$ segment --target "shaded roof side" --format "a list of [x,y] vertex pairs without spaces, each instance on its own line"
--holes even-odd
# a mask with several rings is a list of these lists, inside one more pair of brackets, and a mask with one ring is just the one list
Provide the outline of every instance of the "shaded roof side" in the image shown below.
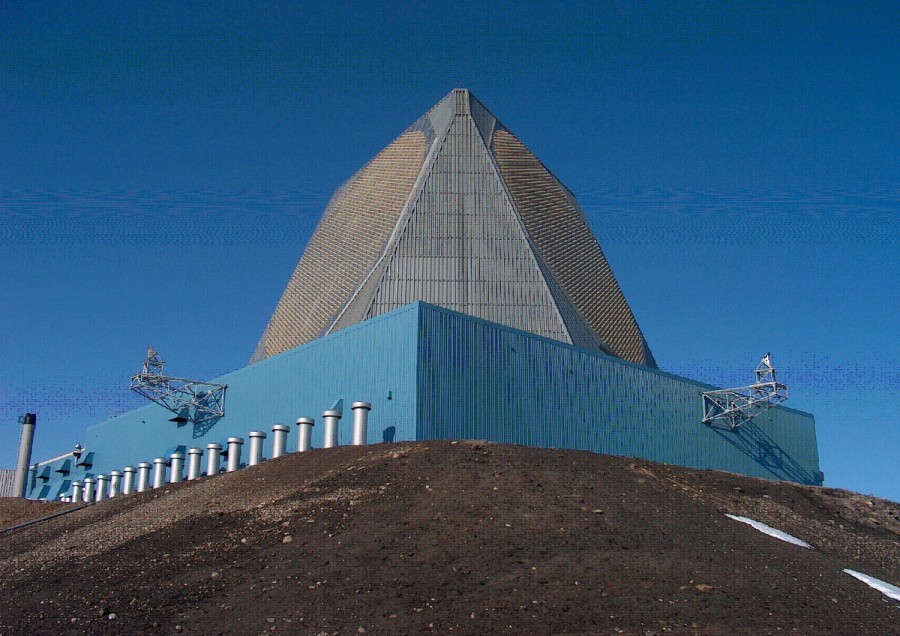
[[347,311],[335,330],[357,320],[377,316],[414,301],[420,300],[569,343],[573,341],[494,164],[475,122],[465,109],[457,107],[456,116],[438,147],[412,206],[377,282],[354,299],[355,308]]
[[492,136],[494,154],[503,177],[533,243],[555,279],[581,315],[603,342],[619,357],[636,363],[656,367],[655,362],[630,308],[582,212],[566,189],[520,141],[506,129],[498,125]]
[[255,362],[308,342],[322,335],[362,282],[383,250],[406,204],[429,148],[429,133],[421,126],[404,133],[380,153],[335,193],[302,256],[251,359]]

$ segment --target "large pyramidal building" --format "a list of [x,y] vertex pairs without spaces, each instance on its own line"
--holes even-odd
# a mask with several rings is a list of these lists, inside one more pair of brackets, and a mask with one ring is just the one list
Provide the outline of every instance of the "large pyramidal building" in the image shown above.
[[[191,382],[176,390],[149,357],[139,378],[142,388],[167,386],[167,393],[140,392],[152,402],[88,428],[83,449],[34,464],[30,472],[30,498],[90,500],[88,484],[113,497],[114,481],[141,472],[146,490],[152,458],[155,481],[171,465],[171,482],[181,480],[185,455],[193,463],[187,479],[196,478],[202,454],[209,474],[220,472],[223,453],[231,470],[240,466],[242,439],[250,436],[250,464],[276,455],[276,444],[301,451],[346,444],[465,439],[589,451],[821,485],[814,416],[779,405],[736,429],[709,424],[708,385],[660,371],[603,254],[572,194],[468,90],[454,90],[366,165],[334,194],[264,333],[250,365],[204,383]],[[347,403],[354,423],[338,424]],[[312,426],[320,413],[324,426]]]
[[255,362],[418,300],[651,367],[656,366],[647,343],[584,216],[571,192],[467,90],[456,88],[361,169],[334,194],[273,315],[250,362]]

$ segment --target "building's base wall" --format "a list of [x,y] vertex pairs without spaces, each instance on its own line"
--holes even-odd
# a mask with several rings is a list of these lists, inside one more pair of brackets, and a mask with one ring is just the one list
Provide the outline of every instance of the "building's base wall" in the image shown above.
[[423,306],[421,314],[418,439],[469,438],[544,447],[579,449],[694,467],[725,470],[757,477],[783,479],[808,484],[821,484],[814,420],[810,414],[783,407],[772,409],[736,431],[704,425],[701,392],[713,387],[601,354],[584,350],[432,306]]
[[[29,497],[54,499],[68,491],[73,481],[123,468],[194,447],[205,449],[208,443],[226,444],[227,437],[243,437],[242,462],[246,463],[249,453],[249,431],[260,430],[267,433],[263,448],[263,457],[271,457],[273,425],[280,423],[291,426],[286,448],[293,452],[297,447],[297,427],[293,424],[299,416],[316,419],[312,434],[312,448],[322,448],[324,428],[321,413],[343,398],[343,416],[339,424],[339,445],[351,444],[352,417],[351,404],[355,401],[369,401],[372,405],[368,425],[368,443],[415,439],[417,332],[417,306],[411,305],[398,310],[233,372],[211,381],[228,385],[225,403],[225,416],[209,428],[171,422],[172,413],[155,404],[148,405],[88,428],[83,444],[87,452],[93,452],[91,465],[70,466],[70,471],[64,475],[57,472],[61,460],[39,468],[38,474],[47,478],[33,478]],[[206,454],[200,466],[206,471]]]
[[545,447],[573,448],[807,483],[820,483],[813,416],[787,408],[776,408],[735,432],[703,426],[701,391],[712,387],[419,302],[213,380],[228,385],[224,417],[210,427],[171,423],[172,413],[153,403],[89,428],[80,460],[68,455],[39,465],[30,478],[29,497],[54,499],[70,491],[71,483],[191,448],[225,442],[229,436],[244,437],[243,460],[247,462],[250,430],[267,432],[263,455],[271,458],[273,424],[291,424],[287,450],[297,448],[296,418],[314,417],[313,448],[322,448],[323,432],[321,413],[339,399],[345,400],[338,443],[345,445],[351,442],[353,400],[371,402],[367,442],[468,438]]

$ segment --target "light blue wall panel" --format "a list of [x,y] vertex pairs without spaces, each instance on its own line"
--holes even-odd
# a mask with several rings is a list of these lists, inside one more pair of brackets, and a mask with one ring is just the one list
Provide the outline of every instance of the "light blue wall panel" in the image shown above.
[[172,414],[153,403],[88,429],[80,466],[70,455],[39,464],[31,476],[30,498],[55,498],[68,490],[71,482],[170,454],[177,447],[205,446],[235,436],[245,437],[244,460],[248,456],[248,432],[257,429],[268,432],[263,456],[271,457],[271,426],[276,423],[292,424],[287,449],[296,449],[297,433],[292,423],[301,415],[317,419],[312,445],[322,447],[321,413],[339,399],[345,400],[339,443],[350,444],[353,400],[371,401],[368,442],[465,438],[548,447],[574,448],[704,468],[722,469],[754,476],[816,483],[820,480],[813,416],[784,407],[772,410],[735,432],[703,426],[701,392],[709,386],[423,303],[415,303],[214,380],[229,385],[224,417],[208,431],[168,421]]
[[470,438],[529,445],[581,449],[696,467],[721,469],[756,476],[817,484],[820,480],[813,416],[788,408],[773,409],[737,431],[716,429],[702,424],[702,391],[712,387],[669,374],[424,304],[421,312],[420,387],[418,439]]
[[87,450],[95,453],[91,474],[101,474],[172,452],[179,445],[204,447],[211,442],[223,443],[231,435],[245,438],[242,457],[246,461],[249,444],[247,433],[252,430],[265,430],[268,435],[264,445],[264,457],[270,457],[272,444],[271,427],[277,423],[289,424],[288,450],[296,450],[297,432],[293,422],[300,416],[316,418],[312,446],[321,448],[323,432],[321,413],[339,399],[344,398],[344,416],[340,423],[339,443],[343,445],[351,442],[352,412],[349,407],[353,401],[366,400],[374,406],[369,416],[368,443],[381,443],[386,435],[399,441],[415,439],[417,309],[411,305],[218,378],[214,382],[228,384],[224,417],[208,431],[196,431],[190,423],[180,427],[169,420],[173,414],[153,403],[89,428],[83,444]]

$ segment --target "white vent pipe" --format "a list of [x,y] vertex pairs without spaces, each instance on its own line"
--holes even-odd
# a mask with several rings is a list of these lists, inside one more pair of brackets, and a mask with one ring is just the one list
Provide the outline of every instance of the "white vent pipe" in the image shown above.
[[22,420],[23,421],[17,465],[14,477],[13,496],[18,497],[25,497],[27,493],[27,489],[30,461],[32,453],[33,440],[36,424],[36,415],[32,413],[27,413]]
[[249,434],[250,441],[249,450],[249,459],[248,464],[252,466],[260,464],[262,461],[263,441],[266,437],[266,433],[262,431],[251,431]]
[[162,487],[166,482],[166,474],[167,461],[164,457],[158,457],[153,460],[153,477],[152,486],[154,489]]
[[109,478],[106,474],[102,474],[97,476],[97,487],[95,496],[95,500],[99,502],[107,498],[108,494]]
[[146,492],[150,487],[150,472],[152,465],[148,462],[139,462],[138,467],[137,492]]
[[372,407],[370,403],[363,401],[357,401],[352,404],[353,416],[352,445],[356,446],[365,445],[367,442],[367,427],[368,413]]
[[286,446],[288,433],[290,429],[289,426],[282,424],[277,424],[272,427],[273,437],[273,441],[272,458],[274,459],[283,456],[286,452]]
[[223,449],[222,445],[218,443],[211,443],[207,445],[208,456],[207,461],[207,475],[209,476],[219,474],[221,467],[221,453]]
[[137,470],[134,466],[127,466],[123,468],[123,479],[121,491],[123,495],[129,495],[135,492],[135,478]]
[[82,501],[86,503],[93,503],[96,495],[95,490],[95,479],[92,477],[87,477],[84,481],[84,489]]
[[227,440],[228,449],[227,454],[227,472],[233,472],[240,469],[241,451],[241,447],[244,443],[244,439],[237,437],[232,437]]
[[339,420],[341,419],[342,415],[341,411],[335,410],[325,410],[322,415],[325,427],[324,434],[323,447],[327,448],[338,447]]
[[192,480],[197,479],[201,473],[201,461],[203,453],[203,449],[198,447],[193,447],[188,450],[188,464],[187,479]]
[[170,483],[180,483],[183,478],[184,454],[180,452],[175,452],[170,455]]
[[302,417],[297,419],[296,424],[298,428],[298,441],[297,452],[305,452],[311,450],[311,435],[312,429],[315,424],[315,420],[311,418]]
[[82,501],[83,493],[83,485],[81,481],[74,481],[72,484],[72,491],[71,500],[74,502],[78,502]]
[[116,497],[120,495],[122,478],[123,472],[116,470],[112,470],[110,474],[109,497],[112,498]]

